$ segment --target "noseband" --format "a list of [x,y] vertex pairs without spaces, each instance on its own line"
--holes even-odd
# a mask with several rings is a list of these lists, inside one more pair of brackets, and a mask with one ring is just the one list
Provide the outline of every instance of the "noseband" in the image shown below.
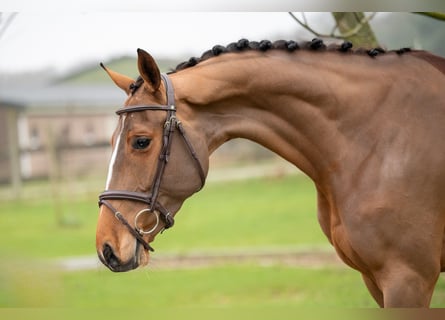
[[[176,110],[174,98],[174,91],[170,78],[165,74],[161,74],[161,76],[166,88],[167,100],[167,105],[141,105],[137,106],[123,107],[117,110],[116,114],[120,115],[126,113],[137,112],[149,110],[156,111],[165,111],[167,114],[164,125],[161,149],[154,178],[152,183],[151,194],[121,190],[106,190],[99,195],[99,207],[103,204],[111,210],[115,216],[129,231],[146,250],[154,251],[147,241],[143,240],[143,235],[149,234],[155,231],[161,219],[164,225],[164,230],[172,227],[174,223],[174,219],[171,213],[157,201],[159,193],[162,177],[166,166],[169,160],[174,130],[177,129],[186,145],[196,165],[201,181],[201,185],[197,192],[204,186],[205,180],[205,173],[197,155],[189,139],[186,134],[181,122],[176,118]],[[108,200],[127,200],[145,203],[149,207],[138,212],[135,217],[134,227],[128,222],[118,210],[114,208]],[[137,227],[137,220],[143,213],[154,214],[156,218],[156,225],[147,231]],[[137,88],[137,84],[132,85],[133,93]]]

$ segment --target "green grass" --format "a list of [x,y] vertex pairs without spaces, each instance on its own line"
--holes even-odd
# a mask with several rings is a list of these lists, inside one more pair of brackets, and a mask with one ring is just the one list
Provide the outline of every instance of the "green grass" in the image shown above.
[[[225,184],[209,184],[202,191],[186,201],[181,211],[177,214],[175,226],[156,238],[154,245],[158,252],[175,251],[222,249],[237,247],[262,247],[328,244],[317,223],[316,212],[315,193],[311,182],[302,175],[277,179],[257,179]],[[96,194],[89,194],[73,198],[65,198],[56,203],[50,195],[44,195],[39,199],[20,201],[5,201],[0,204],[0,215],[1,219],[0,230],[0,254],[5,255],[18,253],[35,258],[44,258],[95,254],[95,230],[98,211]],[[57,207],[62,212],[57,215]],[[64,224],[59,221],[69,222]]]
[[[129,307],[133,310],[145,311],[149,315],[171,318],[217,319],[222,311],[226,311],[224,319],[231,316],[239,318],[240,314],[255,315],[255,319],[268,319],[272,316],[292,319],[300,307],[376,307],[357,272],[348,268],[305,269],[282,266],[232,265],[186,270],[158,270],[155,262],[148,268],[123,274],[115,274],[102,268],[92,271],[64,272],[55,268],[51,262],[58,257],[95,254],[95,232],[97,213],[96,194],[85,193],[79,196],[57,200],[45,193],[39,198],[17,201],[3,201],[0,205],[0,307]],[[320,230],[316,217],[315,194],[313,184],[302,175],[276,179],[258,179],[221,184],[209,184],[200,192],[187,201],[177,216],[175,226],[157,238],[154,245],[158,252],[170,252],[236,250],[242,248],[261,249],[265,247],[328,246],[328,242]],[[445,306],[445,282],[442,277],[437,284],[432,306]],[[62,210],[57,216],[55,208]],[[168,311],[170,317],[162,313]]]
[[[2,267],[0,278],[0,307],[98,307],[124,307],[153,309],[180,308],[249,308],[253,309],[270,308],[283,312],[299,307],[377,307],[362,282],[359,274],[349,269],[309,269],[280,266],[264,267],[253,265],[222,266],[214,268],[204,268],[184,270],[167,270],[145,269],[117,275],[101,268],[95,271],[67,272],[56,271],[43,265],[25,266],[20,267]],[[445,287],[443,279],[438,284],[433,300],[432,307],[445,306]]]
[[309,244],[328,244],[327,240],[319,227],[316,215],[316,203],[314,189],[311,182],[303,176],[295,176],[278,179],[251,180],[227,184],[220,184],[210,185],[187,201],[177,216],[175,226],[156,239],[156,246],[161,250],[178,250],[241,247],[291,246]]
[[168,308],[170,306],[196,308],[201,306],[230,308],[235,307],[255,307],[259,306],[278,307],[284,309],[297,306],[342,306],[346,307],[375,305],[362,284],[358,274],[347,270],[313,270],[285,267],[262,267],[251,265],[171,271],[163,270],[143,270],[117,275],[105,270],[84,272],[73,272],[65,273],[46,270],[41,266],[36,266],[40,277],[36,280],[32,280],[33,272],[24,270],[18,273],[3,270],[1,277],[9,276],[1,281],[2,291],[10,293],[6,295],[0,294],[0,306],[23,307],[122,307]]
[[[300,306],[316,306],[337,303],[344,306],[355,306],[359,305],[372,306],[373,304],[364,287],[357,281],[358,275],[345,271],[323,270],[308,270],[295,268],[279,267],[262,268],[257,266],[229,266],[209,269],[143,272],[129,274],[122,278],[118,278],[108,273],[102,273],[92,277],[85,274],[69,274],[64,276],[66,282],[72,287],[81,287],[82,297],[78,294],[79,290],[70,290],[66,297],[66,301],[78,301],[79,306],[86,307],[92,306],[99,296],[106,297],[102,299],[103,306],[140,306],[165,308],[171,305],[182,307],[197,307],[201,306],[222,307],[250,307],[259,305],[275,307]],[[87,279],[94,281],[96,290],[90,292],[91,283],[84,282],[80,283],[79,279]],[[323,285],[331,289],[335,288],[336,299],[330,299],[331,293],[327,290],[323,290]],[[119,290],[124,282],[129,284],[124,291]],[[141,287],[141,280],[146,285]],[[311,280],[317,278],[316,282]]]

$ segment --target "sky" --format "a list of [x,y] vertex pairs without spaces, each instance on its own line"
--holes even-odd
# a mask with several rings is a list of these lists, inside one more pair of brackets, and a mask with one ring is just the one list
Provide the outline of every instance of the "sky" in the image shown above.
[[[445,11],[445,0],[362,0],[173,0],[0,0],[0,8],[4,13],[0,15],[0,75],[18,72],[26,72],[47,69],[62,73],[75,69],[84,64],[105,61],[123,55],[136,55],[136,48],[143,48],[152,54],[155,58],[197,55],[217,44],[225,45],[241,38],[252,40],[287,38],[301,32],[301,40],[310,40],[314,36],[304,32],[288,15],[286,11]],[[313,13],[307,15],[313,25],[332,23],[330,13]],[[9,13],[19,11],[5,32],[1,31],[9,15]]]
[[[88,13],[22,12],[17,14],[0,39],[0,73],[23,72],[49,68],[61,72],[76,68],[79,64],[106,61],[111,58],[123,55],[136,55],[136,48],[143,48],[156,57],[182,57],[192,55],[198,55],[217,44],[225,45],[241,38],[247,38],[251,40],[274,39],[295,35],[300,28],[286,12],[239,12],[235,13],[205,12],[144,12],[140,13],[130,12],[92,12]],[[309,14],[310,20],[331,19],[329,14]],[[8,14],[2,14],[2,23],[6,21]]]

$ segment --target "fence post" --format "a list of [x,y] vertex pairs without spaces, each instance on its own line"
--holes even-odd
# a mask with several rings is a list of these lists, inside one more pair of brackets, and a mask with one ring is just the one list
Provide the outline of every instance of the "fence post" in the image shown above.
[[20,162],[20,149],[18,135],[18,111],[14,108],[8,108],[7,113],[7,123],[8,141],[8,149],[10,168],[10,180],[13,198],[20,198],[22,191],[21,169]]

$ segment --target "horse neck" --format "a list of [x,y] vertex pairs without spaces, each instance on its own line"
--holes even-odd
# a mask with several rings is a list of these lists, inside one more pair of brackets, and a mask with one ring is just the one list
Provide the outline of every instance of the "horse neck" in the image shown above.
[[271,150],[298,167],[315,181],[322,179],[331,171],[335,170],[337,153],[341,148],[342,139],[334,139],[338,134],[336,119],[340,116],[342,98],[332,91],[330,83],[338,83],[340,78],[338,71],[329,64],[324,68],[314,66],[322,64],[322,57],[304,51],[293,55],[282,52],[267,55],[255,53],[229,54],[202,63],[192,68],[174,74],[175,86],[180,103],[186,105],[192,114],[189,118],[205,135],[210,153],[227,141],[234,138],[245,138],[256,142]]

